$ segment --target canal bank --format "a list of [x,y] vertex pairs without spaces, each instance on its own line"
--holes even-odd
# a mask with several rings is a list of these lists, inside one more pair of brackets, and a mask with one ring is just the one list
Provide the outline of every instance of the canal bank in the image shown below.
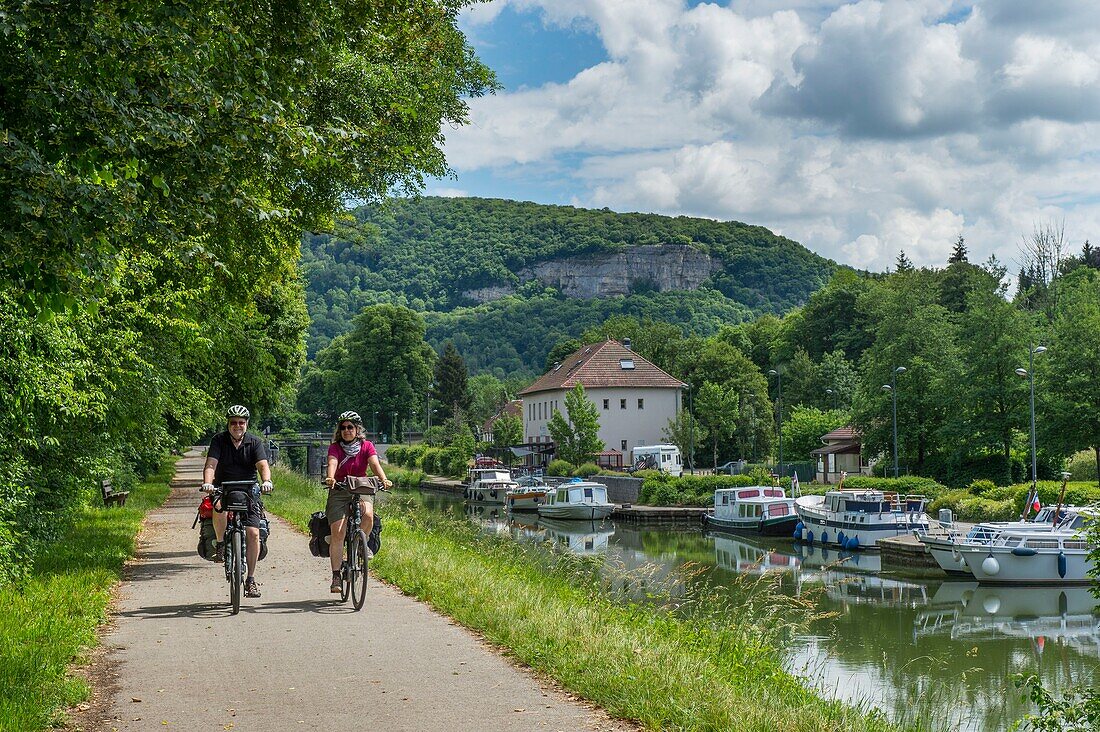
[[658,584],[679,577],[684,564],[691,569],[684,583],[732,593],[745,583],[764,578],[792,598],[811,598],[820,617],[781,645],[785,668],[808,679],[821,693],[885,710],[899,724],[924,720],[934,729],[1006,731],[1030,709],[1010,682],[1014,674],[1036,674],[1055,694],[1072,686],[1100,684],[1100,617],[1091,612],[1095,601],[1085,588],[982,588],[974,582],[949,580],[938,571],[891,565],[880,552],[848,553],[781,539],[770,540],[701,532],[697,527],[644,525],[615,520],[552,525],[535,517],[510,517],[503,511],[469,509],[462,501],[442,494],[410,493],[430,511],[467,519],[487,535],[553,544],[586,557],[605,556],[610,566],[636,571]]

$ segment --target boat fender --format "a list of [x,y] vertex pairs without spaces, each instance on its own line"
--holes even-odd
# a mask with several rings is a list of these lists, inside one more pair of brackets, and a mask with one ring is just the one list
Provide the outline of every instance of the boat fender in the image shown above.
[[846,546],[846,536],[842,531],[837,534],[837,542],[840,547],[843,548]]
[[1012,549],[1011,552],[1014,556],[1023,557],[1027,557],[1034,556],[1038,553],[1034,548],[1026,547],[1021,547],[1019,546]]
[[1000,567],[998,560],[990,554],[983,560],[981,567],[982,571],[987,575],[994,576],[999,573]]
[[801,533],[805,528],[805,526],[803,522],[802,521],[798,521],[795,527],[795,532]]
[[1063,579],[1065,578],[1067,571],[1067,559],[1064,551],[1060,551],[1058,555],[1058,569],[1059,577]]
[[495,490],[491,490],[489,493],[489,494],[491,498],[496,498],[497,496],[497,491]]
[[996,615],[1001,606],[1001,601],[999,597],[995,595],[991,595],[984,598],[982,604],[983,604],[983,608],[989,615]]
[[823,545],[828,543],[828,533],[826,532],[822,532],[821,538],[821,542]]
[[814,535],[812,531],[811,531],[807,533],[807,539],[808,543],[812,545],[814,542]]
[[858,537],[850,537],[847,543],[847,547],[849,551],[855,550],[859,548],[859,541]]
[[793,538],[796,540],[802,540],[803,530],[801,523],[793,530]]
[[951,553],[952,557],[954,561],[958,562],[962,561],[962,557],[956,545],[952,544]]

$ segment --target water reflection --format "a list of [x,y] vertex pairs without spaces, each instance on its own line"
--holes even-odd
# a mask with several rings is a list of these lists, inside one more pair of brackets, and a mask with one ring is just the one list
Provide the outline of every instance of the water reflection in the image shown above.
[[[689,580],[730,587],[738,574],[775,576],[789,594],[814,593],[818,608],[825,616],[791,644],[788,667],[841,698],[879,706],[897,720],[929,719],[946,729],[1008,730],[1028,709],[1010,683],[1014,673],[1036,673],[1050,689],[1100,684],[1100,619],[1087,588],[986,588],[972,582],[910,577],[883,570],[878,553],[844,553],[782,540],[703,533],[694,527],[654,528],[611,522],[546,522],[529,513],[510,515],[500,506],[477,506],[467,514],[486,531],[522,540],[549,541],[580,554],[601,554],[628,569],[657,565],[655,580],[680,576],[675,569],[687,562],[707,570]],[[461,500],[436,494],[423,494],[423,502],[435,510],[464,513]]]

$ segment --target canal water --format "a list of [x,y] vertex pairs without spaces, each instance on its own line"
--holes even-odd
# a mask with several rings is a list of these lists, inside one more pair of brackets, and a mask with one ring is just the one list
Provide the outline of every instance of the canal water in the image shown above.
[[547,521],[529,513],[509,517],[502,507],[468,506],[456,496],[432,492],[411,493],[429,509],[467,517],[489,531],[527,540],[542,539],[581,554],[601,553],[629,568],[650,564],[666,574],[688,561],[704,568],[699,581],[731,585],[740,574],[778,573],[784,593],[812,593],[818,610],[832,616],[814,622],[807,633],[794,639],[789,650],[788,669],[807,678],[822,691],[853,702],[874,705],[898,721],[930,720],[942,729],[1005,731],[1030,710],[1010,681],[1014,673],[1037,674],[1049,689],[1100,685],[1100,615],[1093,613],[1097,601],[1086,588],[984,587],[968,581],[948,580],[934,571],[916,576],[883,571],[877,553],[842,554],[785,540],[703,533],[702,529],[645,527],[626,522]]

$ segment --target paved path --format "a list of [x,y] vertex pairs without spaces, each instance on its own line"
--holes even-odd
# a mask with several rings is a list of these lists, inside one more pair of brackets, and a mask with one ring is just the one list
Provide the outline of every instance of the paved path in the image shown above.
[[630,729],[542,684],[489,649],[472,634],[391,587],[370,579],[367,605],[358,613],[330,598],[327,563],[309,555],[306,538],[281,521],[273,527],[268,556],[257,573],[264,597],[243,600],[239,616],[229,616],[227,587],[220,566],[200,560],[195,551],[197,532],[192,528],[202,459],[193,452],[179,462],[172,493],[165,506],[149,514],[136,559],[121,589],[115,626],[105,637],[107,674],[114,677],[114,695],[96,720],[79,720],[84,730],[356,730],[611,730]]

